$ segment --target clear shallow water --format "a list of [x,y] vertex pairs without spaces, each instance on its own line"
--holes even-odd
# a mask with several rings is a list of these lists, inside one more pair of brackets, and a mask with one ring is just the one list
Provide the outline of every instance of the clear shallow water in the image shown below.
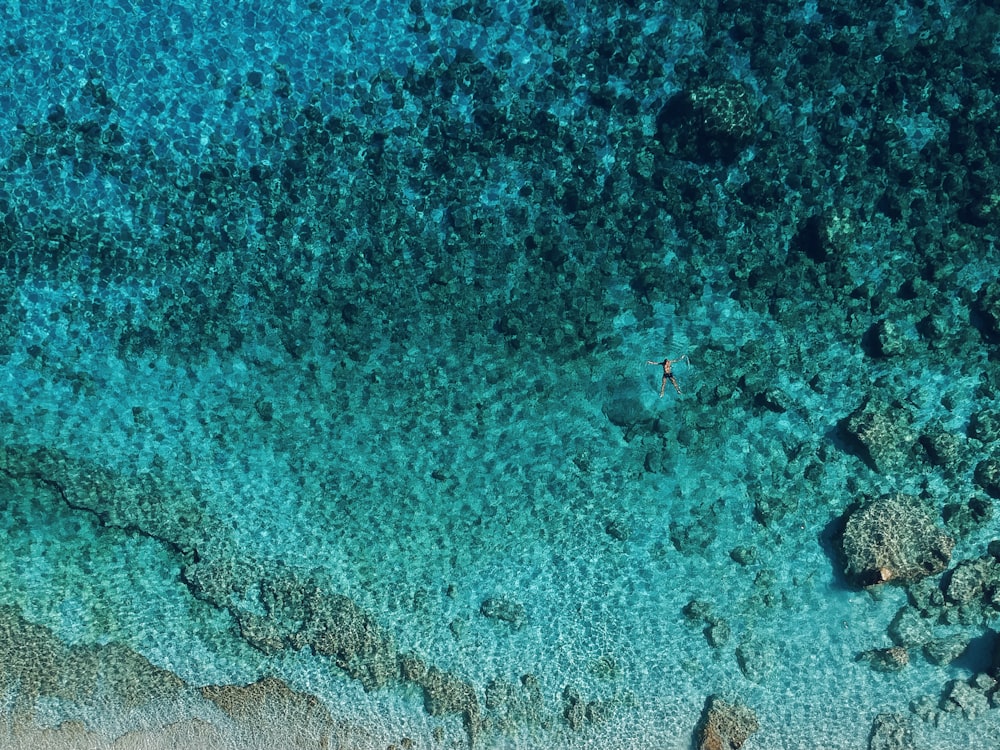
[[[935,510],[983,492],[971,475],[992,441],[968,430],[971,416],[995,408],[994,361],[979,290],[996,276],[995,219],[975,192],[982,167],[966,164],[946,141],[983,111],[963,101],[992,95],[971,64],[967,81],[928,69],[913,39],[931,33],[942,69],[992,19],[963,8],[905,8],[906,27],[889,10],[866,27],[850,6],[761,16],[764,28],[788,28],[783,41],[751,46],[743,18],[698,9],[429,6],[52,7],[7,6],[2,201],[5,254],[2,389],[6,603],[72,647],[123,645],[192,686],[245,684],[271,674],[320,699],[337,722],[362,727],[372,748],[413,738],[494,747],[688,747],[707,696],[717,693],[750,705],[760,725],[748,748],[866,747],[876,713],[906,714],[919,748],[974,748],[998,726],[997,709],[911,711],[916,700],[947,707],[947,684],[992,671],[988,652],[938,667],[914,651],[903,671],[881,674],[855,655],[893,643],[886,629],[908,596],[902,587],[865,592],[846,585],[826,531],[853,501],[893,491],[927,495]],[[262,648],[239,624],[240,613],[271,614],[257,589],[288,571],[315,576],[325,594],[346,596],[385,632],[391,656],[412,655],[470,686],[478,713],[434,710],[419,682],[394,674],[371,690],[313,647]],[[899,454],[891,466],[870,466],[837,427],[869,397],[896,402]],[[46,695],[31,719],[46,726],[76,717],[116,738],[147,721]],[[197,564],[236,558],[251,568],[215,598],[191,584]],[[990,520],[957,534],[953,561],[981,556],[998,527]],[[929,461],[916,437],[955,434],[960,455],[945,467]],[[936,628],[939,633],[989,639],[996,612]],[[645,361],[684,355],[675,370],[682,392],[658,398],[659,372]],[[495,695],[529,674],[541,699],[529,708]],[[871,326],[888,318],[899,331],[888,354],[871,343]],[[692,600],[708,603],[718,632],[683,613]],[[885,53],[881,33],[897,44],[888,72],[859,63]],[[215,715],[197,703],[173,706],[171,717]],[[936,97],[900,98],[923,75]],[[680,91],[696,112],[664,117]],[[591,706],[579,719],[570,693]],[[875,127],[891,114],[899,132]]]

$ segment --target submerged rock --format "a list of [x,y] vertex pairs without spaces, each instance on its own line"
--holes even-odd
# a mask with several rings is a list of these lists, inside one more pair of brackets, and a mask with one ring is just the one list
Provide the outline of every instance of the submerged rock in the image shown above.
[[698,750],[739,750],[748,738],[759,729],[759,724],[753,710],[738,702],[728,703],[716,696],[708,697],[696,734]]
[[668,101],[657,116],[657,137],[668,151],[677,153],[683,158],[702,163],[717,162],[729,163],[736,159],[744,148],[750,145],[761,127],[760,104],[753,91],[743,83],[734,80],[706,83],[678,93]]
[[605,525],[605,533],[617,541],[628,541],[631,535],[631,527],[624,521],[617,519],[610,519]]
[[994,595],[1000,588],[1000,563],[990,556],[985,556],[977,559],[961,561],[950,572],[944,592],[949,601],[961,605],[977,603],[990,604]]
[[276,623],[270,618],[250,612],[240,610],[235,613],[241,637],[250,645],[265,654],[272,655],[284,649],[286,645],[284,635]]
[[424,672],[418,683],[423,689],[426,710],[432,717],[455,713],[461,714],[467,723],[475,721],[479,715],[478,700],[472,685],[452,673],[430,666]]
[[960,635],[953,635],[928,641],[923,647],[924,657],[932,664],[940,666],[947,665],[963,654],[969,645],[966,638]]
[[890,403],[874,399],[866,399],[859,407],[840,423],[840,427],[848,443],[860,458],[881,473],[891,473],[903,469],[911,456],[918,437],[912,427],[909,415],[898,402]]
[[686,516],[680,515],[671,520],[669,526],[669,535],[670,541],[676,550],[684,555],[705,554],[707,549],[715,540],[722,523],[721,519],[724,509],[724,504],[717,501],[710,504],[690,508]]
[[505,621],[515,630],[522,626],[526,617],[524,604],[508,596],[500,596],[486,599],[482,602],[480,608],[480,613],[487,618]]
[[875,716],[869,737],[868,750],[914,750],[913,733],[906,715],[891,713],[885,713]]
[[973,306],[982,317],[981,330],[988,339],[1000,340],[1000,280],[995,280],[983,285],[979,290]]
[[928,459],[933,465],[941,467],[947,473],[951,475],[958,474],[966,460],[964,440],[962,436],[946,430],[939,425],[934,425],[924,431],[920,438],[920,442],[924,449]]
[[856,660],[868,662],[872,669],[881,672],[895,672],[901,670],[909,664],[909,655],[907,649],[899,646],[889,648],[869,650],[858,654]]
[[977,686],[961,680],[953,680],[946,689],[941,704],[942,711],[960,713],[966,718],[971,719],[980,715],[989,709],[989,699],[985,691]]
[[532,674],[524,674],[517,683],[495,678],[485,686],[485,708],[491,712],[491,720],[495,722],[502,728],[511,729],[521,724],[540,726],[545,722],[545,711],[544,700],[537,680]]
[[962,502],[947,503],[942,512],[942,517],[947,528],[959,538],[965,537],[988,523],[993,517],[992,501],[987,498],[976,495]]
[[586,720],[586,704],[578,691],[571,686],[567,685],[564,690],[563,695],[564,704],[563,713],[563,717],[571,729],[578,730],[583,726]]
[[708,644],[714,648],[719,648],[728,644],[732,636],[732,631],[728,623],[724,619],[711,623],[703,630]]
[[779,660],[779,655],[776,646],[770,642],[753,638],[747,638],[736,647],[735,652],[738,666],[746,678],[758,684],[763,684],[774,669]]
[[1000,498],[1000,459],[993,457],[980,461],[976,466],[974,473],[974,481],[988,493],[992,498]]
[[874,356],[883,357],[892,357],[902,354],[905,350],[905,340],[897,324],[890,320],[883,319],[874,324],[868,333],[869,349]]
[[563,706],[562,716],[567,725],[575,731],[583,728],[589,724],[597,724],[607,719],[611,715],[617,701],[585,700],[580,692],[571,685],[566,685],[562,694]]
[[984,443],[992,443],[1000,439],[1000,413],[991,409],[986,409],[973,414],[970,420],[969,427],[969,436]]
[[888,632],[893,641],[898,645],[908,648],[921,646],[931,641],[933,637],[930,622],[925,618],[913,607],[905,606],[899,610],[890,624]]
[[916,698],[910,702],[909,708],[913,715],[928,724],[937,724],[941,719],[943,714],[939,707],[939,700],[929,695],[923,695]]
[[907,583],[942,572],[949,562],[954,540],[945,532],[936,526],[927,510],[918,498],[898,494],[883,497],[867,503],[849,512],[841,539],[841,545],[847,577],[859,586],[870,586],[890,582]]
[[634,380],[621,385],[610,395],[604,404],[602,410],[607,419],[613,424],[623,429],[626,440],[630,440],[636,431],[641,431],[649,428],[654,420],[654,414],[646,406],[641,397],[643,384]]

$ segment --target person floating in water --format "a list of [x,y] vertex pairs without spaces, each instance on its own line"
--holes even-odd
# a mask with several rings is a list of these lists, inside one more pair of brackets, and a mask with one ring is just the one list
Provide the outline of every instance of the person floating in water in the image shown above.
[[672,371],[672,365],[683,360],[687,362],[687,355],[684,355],[677,359],[671,359],[667,358],[662,361],[647,361],[647,364],[661,366],[663,371],[660,393],[661,399],[664,394],[666,385],[668,381],[672,384],[678,394],[682,393],[676,378]]

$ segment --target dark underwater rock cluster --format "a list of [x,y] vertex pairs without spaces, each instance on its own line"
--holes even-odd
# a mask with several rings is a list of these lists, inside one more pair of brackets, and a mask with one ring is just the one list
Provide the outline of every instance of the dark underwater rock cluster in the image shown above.
[[951,563],[950,556],[955,541],[931,520],[925,504],[915,498],[892,496],[874,500],[850,512],[842,533],[841,545],[846,573],[857,586],[906,585],[909,602],[897,611],[886,632],[895,645],[858,653],[858,660],[868,662],[873,669],[889,672],[904,669],[915,655],[934,665],[946,666],[977,653],[972,678],[948,680],[938,697],[923,696],[913,702],[910,709],[923,720],[938,721],[947,713],[957,713],[969,718],[1000,704],[1000,637],[994,627],[1000,616],[1000,540],[991,541],[985,554]]

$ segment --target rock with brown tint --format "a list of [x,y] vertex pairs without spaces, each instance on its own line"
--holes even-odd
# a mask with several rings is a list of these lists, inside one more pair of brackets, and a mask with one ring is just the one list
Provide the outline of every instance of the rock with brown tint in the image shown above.
[[236,617],[241,637],[250,645],[268,655],[275,654],[285,648],[285,641],[282,633],[272,619],[255,613],[242,610],[237,610]]
[[715,696],[711,696],[707,701],[697,730],[698,750],[739,750],[748,738],[759,729],[759,724],[753,711],[739,702],[729,703]]
[[[4,750],[291,750],[327,750],[333,747],[369,747],[378,745],[367,729],[335,721],[317,697],[292,690],[280,679],[266,678],[247,686],[211,686],[195,690],[171,672],[159,668],[129,648],[121,644],[69,646],[61,642],[48,628],[30,623],[12,608],[0,608],[0,689],[7,697],[0,711],[0,747]],[[50,703],[58,699],[62,714],[70,718],[56,727],[41,726],[38,717],[40,704]],[[115,726],[116,736],[105,736],[94,727]]]
[[103,697],[110,698],[123,707],[134,708],[145,706],[155,701],[178,699],[186,689],[182,680],[171,672],[156,667],[143,657],[125,646],[113,643],[101,646],[66,646],[48,628],[30,623],[11,607],[0,608],[0,687],[15,688],[15,698],[10,708],[14,715],[32,716],[38,699],[56,698],[75,703],[86,704],[92,702],[99,693]]
[[900,494],[873,499],[849,512],[840,541],[845,565],[845,574],[856,584],[864,587],[883,584],[888,582],[907,583],[942,572],[947,566],[955,541],[944,531],[936,526],[928,509],[920,499]]
[[275,747],[287,747],[293,739],[295,748],[329,748],[334,731],[334,720],[324,705],[314,696],[292,690],[285,682],[273,677],[266,677],[254,683],[244,686],[209,686],[201,688],[201,694],[215,705],[234,721],[236,734],[254,738],[264,746],[268,740]]

